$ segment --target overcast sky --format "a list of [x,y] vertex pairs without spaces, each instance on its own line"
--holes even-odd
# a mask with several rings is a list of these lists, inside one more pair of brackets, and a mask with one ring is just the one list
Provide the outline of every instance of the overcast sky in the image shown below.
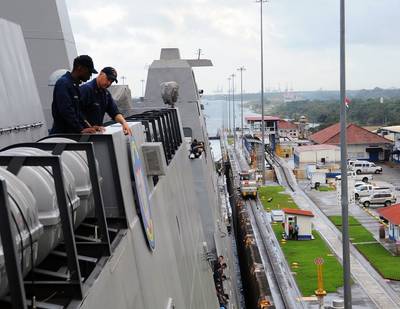
[[[195,58],[197,49],[202,48],[202,57],[213,60],[214,68],[195,68],[198,85],[209,95],[222,88],[226,93],[228,85],[228,76],[233,73],[237,74],[237,67],[244,66],[248,69],[244,73],[244,87],[247,92],[260,91],[260,4],[252,0],[164,0],[142,1],[116,0],[111,1],[95,0],[89,2],[80,0],[66,0],[68,7],[78,53],[91,55],[97,68],[110,65],[115,67],[121,76],[126,76],[134,96],[141,96],[141,79],[146,79],[147,67],[154,59],[158,59],[161,47],[178,47],[183,58]],[[339,89],[339,0],[272,0],[264,5],[264,52],[265,90],[289,87],[298,90]],[[347,89],[400,87],[400,0],[347,0]],[[240,86],[238,81],[236,89]]]

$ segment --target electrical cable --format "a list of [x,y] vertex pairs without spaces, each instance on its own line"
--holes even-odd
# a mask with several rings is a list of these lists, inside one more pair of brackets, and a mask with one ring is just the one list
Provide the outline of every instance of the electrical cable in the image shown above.
[[[19,211],[22,217],[23,221],[26,226],[27,230],[29,234],[30,243],[30,247],[31,255],[30,253],[31,267],[31,271],[32,285],[33,291],[32,296],[33,298],[35,294],[34,289],[34,281],[35,283],[34,276],[34,267],[35,269],[34,260],[34,255],[33,242],[33,238],[30,227],[29,228],[28,222],[25,216],[16,200],[10,195],[9,195],[12,200],[13,200]],[[21,268],[21,272],[23,272],[23,268]],[[34,303],[32,298],[32,304]],[[24,249],[24,247],[22,251],[23,253]],[[23,260],[24,259],[20,260],[23,261]]]
[[[24,249],[22,233],[18,224],[17,223],[14,213],[11,210],[10,212],[15,225],[20,239],[20,243],[21,259],[20,265],[21,269],[21,272],[23,272],[23,268],[24,262],[23,264],[24,256]],[[15,201],[12,196],[8,193],[9,198],[11,198],[14,202],[15,204]]]

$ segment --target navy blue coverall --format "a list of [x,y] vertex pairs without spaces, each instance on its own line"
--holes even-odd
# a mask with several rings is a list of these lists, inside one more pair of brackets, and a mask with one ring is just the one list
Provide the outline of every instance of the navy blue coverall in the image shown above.
[[97,86],[96,78],[93,80],[85,84],[80,87],[81,95],[81,109],[84,116],[87,121],[92,125],[102,126],[105,113],[107,113],[110,117],[110,118],[114,119],[116,115],[121,114],[115,102],[110,93],[107,89],[102,89]]
[[83,120],[80,110],[80,91],[78,82],[73,79],[70,72],[67,72],[57,80],[53,93],[52,112],[54,121],[50,134],[69,133],[80,133],[86,126]]

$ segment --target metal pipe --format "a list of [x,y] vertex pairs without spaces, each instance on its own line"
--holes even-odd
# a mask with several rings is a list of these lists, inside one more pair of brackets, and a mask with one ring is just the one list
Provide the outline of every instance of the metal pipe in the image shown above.
[[265,132],[264,111],[264,74],[263,70],[264,68],[263,50],[263,0],[260,0],[260,31],[261,55],[261,109],[262,117],[261,115],[262,123],[261,121],[262,141],[263,152],[262,161],[263,159],[262,166],[262,183],[264,186],[265,182]]
[[235,111],[235,94],[234,96],[235,90],[235,82],[234,84],[235,78],[235,74],[233,74],[231,75],[232,79],[232,95],[233,113],[233,126],[234,148],[236,151],[236,121],[235,116],[236,118]]
[[346,77],[345,54],[345,0],[340,0],[340,95],[341,99],[340,110],[340,134],[341,156],[341,194],[342,216],[342,230],[343,252],[343,267],[344,289],[344,304],[346,309],[351,308],[352,307],[351,300],[350,256],[349,245],[349,234],[348,211],[348,193],[347,160],[346,121],[346,109],[345,105],[346,101]]
[[230,86],[231,86],[230,82],[231,78],[229,76],[228,81],[228,135],[229,137],[229,133],[231,128],[231,118],[230,114],[231,116],[230,109],[231,109],[230,106]]
[[243,66],[239,68],[238,67],[238,71],[240,71],[240,76],[241,84],[240,82],[241,88],[241,144],[242,152],[244,147],[244,142],[243,121],[243,71],[245,71],[246,70],[244,66]]

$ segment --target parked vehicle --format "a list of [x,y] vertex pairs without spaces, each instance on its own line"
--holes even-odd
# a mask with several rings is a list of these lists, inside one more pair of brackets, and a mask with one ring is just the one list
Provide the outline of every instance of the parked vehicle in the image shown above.
[[396,202],[396,198],[394,194],[392,193],[374,193],[372,195],[360,198],[359,202],[363,205],[363,206],[368,207],[372,204],[384,204],[384,206],[390,206],[391,204]]
[[326,184],[326,175],[325,173],[315,172],[311,174],[311,187],[316,189],[322,185],[322,184]]
[[363,184],[365,185],[361,185],[356,188],[355,189],[355,199],[359,199],[358,198],[372,195],[374,193],[392,193],[392,188],[390,187],[380,187],[374,186],[370,184]]
[[371,162],[365,161],[355,161],[353,166],[350,168],[357,173],[355,174],[371,173],[373,173],[378,174],[383,172],[382,167],[375,165],[376,164]]
[[[373,178],[373,176],[369,174],[368,175],[366,174],[362,175],[360,174],[356,174],[356,172],[352,171],[348,171],[348,177],[350,177],[356,181],[363,181],[365,183],[370,182]],[[336,178],[336,180],[341,180],[341,175],[337,175]]]
[[355,189],[359,187],[360,186],[367,184],[366,183],[362,181],[356,181],[354,185],[354,187]]
[[370,162],[366,160],[348,160],[347,164],[349,169],[352,170],[354,168],[354,164],[357,163],[359,163]]

